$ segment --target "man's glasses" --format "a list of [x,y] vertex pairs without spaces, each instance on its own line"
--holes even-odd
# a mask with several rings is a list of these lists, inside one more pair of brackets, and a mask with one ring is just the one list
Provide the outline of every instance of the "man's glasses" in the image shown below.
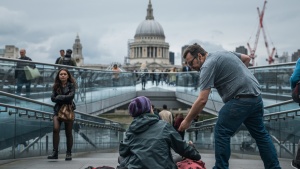
[[188,66],[191,67],[193,66],[194,59],[196,59],[196,57],[192,57],[194,58],[189,62],[187,62]]

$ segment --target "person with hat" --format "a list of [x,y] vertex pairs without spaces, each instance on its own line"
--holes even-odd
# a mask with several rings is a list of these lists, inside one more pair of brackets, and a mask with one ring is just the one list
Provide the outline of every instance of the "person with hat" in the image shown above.
[[171,153],[171,149],[172,149],[181,156],[194,160],[200,160],[201,158],[200,154],[194,147],[191,142],[187,143],[183,140],[178,132],[168,123],[164,121],[159,119],[153,112],[150,101],[146,96],[141,96],[132,100],[129,105],[128,110],[130,115],[134,118],[127,131],[124,141],[121,141],[119,148],[119,153],[121,158],[119,158],[120,167],[135,168],[151,169],[156,168],[161,168],[178,169],[174,161]]
[[73,50],[69,49],[66,51],[66,55],[60,58],[58,62],[58,64],[73,66],[77,66],[76,61],[75,62],[74,58],[71,57],[72,53],[72,51]]

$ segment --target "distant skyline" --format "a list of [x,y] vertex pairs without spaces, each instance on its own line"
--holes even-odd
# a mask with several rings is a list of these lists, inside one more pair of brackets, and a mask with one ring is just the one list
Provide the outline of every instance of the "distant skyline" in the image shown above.
[[[47,63],[54,63],[59,54],[59,49],[71,49],[78,33],[83,47],[84,64],[108,64],[112,62],[119,62],[123,64],[124,58],[127,54],[127,41],[134,38],[136,29],[141,22],[145,20],[147,7],[149,0],[128,0],[124,1],[112,0],[91,0],[87,1],[77,0],[66,0],[62,1],[56,0],[47,1],[33,0],[0,0],[0,48],[3,49],[7,45],[14,45],[19,48],[25,48],[29,57],[36,61]],[[181,46],[198,42],[209,52],[220,50],[234,51],[236,47],[243,46],[247,47],[248,40],[253,47],[258,24],[257,6],[262,10],[264,0],[246,0],[240,1],[236,0],[216,1],[192,0],[184,1],[162,0],[151,0],[154,18],[162,25],[167,41],[170,45],[170,51],[175,52],[175,64],[180,65]],[[264,18],[264,24],[268,39],[270,49],[275,46],[280,57],[285,51],[290,55],[300,49],[299,40],[300,15],[298,11],[300,4],[299,0],[284,1],[280,0],[268,0]],[[259,65],[267,65],[267,54],[263,37],[261,32],[256,54],[259,56],[256,60]]]

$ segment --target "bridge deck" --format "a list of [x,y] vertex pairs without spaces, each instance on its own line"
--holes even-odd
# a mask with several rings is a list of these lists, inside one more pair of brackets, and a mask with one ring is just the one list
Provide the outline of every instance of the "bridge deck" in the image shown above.
[[[92,166],[96,167],[105,165],[108,166],[116,167],[118,164],[117,160],[118,154],[116,150],[111,150],[109,153],[108,151],[102,152],[98,151],[98,152],[83,153],[79,153],[73,154],[73,161],[65,161],[64,159],[65,155],[63,154],[59,155],[59,160],[49,160],[43,156],[41,157],[27,158],[11,160],[0,160],[0,168],[15,169],[54,169],[52,168],[59,169],[69,168],[76,169],[84,169],[88,167],[88,166]],[[263,163],[258,156],[246,156],[240,157],[242,155],[232,154],[230,161],[230,169],[264,169]],[[214,165],[215,160],[214,158],[214,154],[210,153],[201,153],[202,159],[205,163],[207,169],[211,169]],[[287,169],[291,168],[290,164],[291,160],[289,159],[279,159],[282,168]]]

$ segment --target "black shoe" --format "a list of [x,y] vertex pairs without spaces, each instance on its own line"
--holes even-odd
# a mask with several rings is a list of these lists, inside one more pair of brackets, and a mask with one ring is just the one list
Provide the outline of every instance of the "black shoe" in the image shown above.
[[49,159],[58,159],[58,151],[57,150],[53,150],[52,154],[47,157]]
[[69,151],[68,153],[67,151],[65,161],[71,161],[72,159],[72,155]]
[[291,165],[292,167],[296,169],[300,169],[300,164],[298,164],[296,160],[292,160]]

